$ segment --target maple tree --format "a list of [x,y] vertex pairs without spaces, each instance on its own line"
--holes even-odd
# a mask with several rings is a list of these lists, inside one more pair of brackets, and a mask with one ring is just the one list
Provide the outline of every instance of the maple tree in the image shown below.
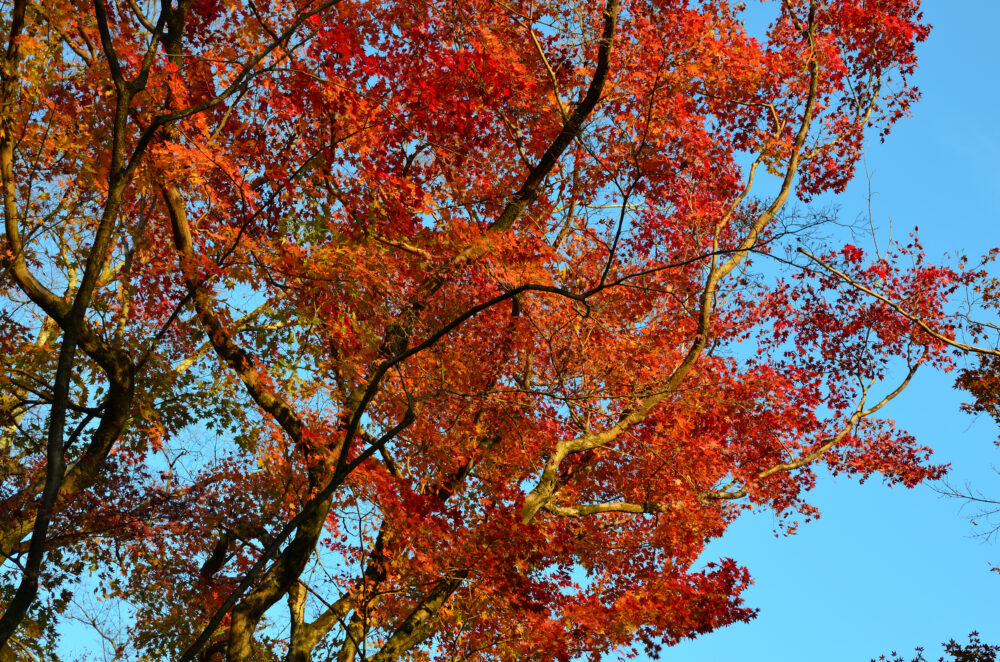
[[[815,513],[804,497],[815,480],[814,465],[909,485],[942,474],[912,437],[876,415],[924,365],[948,366],[944,302],[956,283],[954,271],[925,265],[915,244],[875,263],[851,245],[813,259],[823,264],[781,279],[751,263],[782,244],[786,203],[846,187],[869,128],[884,136],[916,97],[914,48],[927,34],[916,0],[788,0],[755,6],[774,15],[765,35],[747,34],[744,5],[717,0],[387,2],[340,0],[9,1],[0,86],[0,162],[4,208],[2,366],[1,654],[30,659],[49,639],[81,579],[130,616],[121,639],[104,632],[108,659],[250,660],[597,659],[609,648],[657,648],[754,615],[739,599],[749,574],[730,558],[701,566],[703,547],[747,508],[770,509],[790,523]],[[876,279],[908,304],[905,312],[844,283]]]

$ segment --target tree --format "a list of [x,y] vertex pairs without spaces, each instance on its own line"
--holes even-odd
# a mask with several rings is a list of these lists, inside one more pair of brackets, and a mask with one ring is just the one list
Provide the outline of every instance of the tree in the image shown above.
[[[940,657],[938,662],[995,662],[1000,651],[1000,646],[996,646],[982,643],[977,632],[971,632],[968,645],[959,644],[954,639],[942,644],[946,656]],[[887,660],[891,662],[906,662],[903,657],[893,651],[888,658],[882,654],[878,660]],[[910,662],[926,662],[922,648],[916,648],[916,655]],[[872,662],[876,662],[873,658]]]
[[[721,1],[438,2],[193,0],[105,3],[14,1],[3,20],[0,151],[4,209],[2,422],[4,587],[0,642],[6,656],[33,656],[65,612],[77,582],[130,615],[120,639],[102,617],[83,613],[107,641],[106,658],[203,660],[596,659],[610,647],[657,647],[753,616],[738,597],[750,578],[733,559],[699,566],[703,547],[746,508],[771,509],[789,523],[815,513],[805,500],[815,465],[910,485],[943,472],[909,435],[874,415],[925,365],[949,366],[945,341],[822,269],[781,277],[750,259],[772,255],[796,229],[786,205],[847,186],[870,126],[884,135],[913,102],[914,46],[928,34],[915,0],[762,3],[775,17],[765,36],[750,37],[740,21],[746,7]],[[941,321],[953,274],[918,263],[893,283],[932,324]],[[862,269],[859,249],[848,246],[824,256]]]

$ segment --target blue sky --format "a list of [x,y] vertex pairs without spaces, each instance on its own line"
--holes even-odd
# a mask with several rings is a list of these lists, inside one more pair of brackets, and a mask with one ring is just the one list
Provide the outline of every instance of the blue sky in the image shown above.
[[[988,571],[990,562],[1000,566],[1000,546],[969,537],[974,530],[959,511],[961,503],[941,498],[928,487],[888,489],[876,480],[861,486],[849,479],[826,477],[812,494],[812,502],[821,509],[822,519],[802,526],[796,536],[774,538],[775,521],[768,515],[743,518],[709,548],[706,557],[731,556],[750,568],[756,583],[744,596],[761,613],[751,624],[733,626],[669,649],[662,656],[668,662],[715,662],[866,661],[892,649],[910,653],[917,645],[927,647],[930,659],[937,660],[941,642],[953,637],[961,641],[974,628],[988,641],[1000,644],[1000,574]],[[975,257],[1000,244],[1000,132],[994,118],[1000,115],[1000,75],[996,66],[1000,4],[995,0],[924,0],[924,12],[934,31],[920,50],[921,64],[916,80],[924,95],[910,118],[900,123],[884,145],[874,142],[866,153],[874,193],[871,210],[883,241],[892,223],[894,237],[904,237],[915,225],[931,258],[961,251]],[[953,376],[924,372],[887,414],[936,450],[936,460],[953,464],[949,480],[960,485],[966,481],[1000,498],[1000,478],[990,466],[1000,466],[1000,451],[993,444],[999,432],[991,419],[967,417],[958,410],[964,396],[952,389]],[[863,177],[836,200],[845,221],[867,212],[867,183]]]

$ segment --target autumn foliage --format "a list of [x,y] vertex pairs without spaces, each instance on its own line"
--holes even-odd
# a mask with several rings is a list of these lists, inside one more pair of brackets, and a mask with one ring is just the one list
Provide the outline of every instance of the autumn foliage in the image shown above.
[[[817,467],[909,485],[940,474],[925,448],[877,414],[923,365],[949,366],[943,342],[895,308],[848,283],[873,282],[941,332],[951,328],[942,303],[961,275],[924,264],[916,242],[869,262],[855,247],[792,255],[802,269],[781,271],[769,260],[794,242],[789,200],[842,191],[868,138],[884,136],[916,97],[914,47],[928,34],[916,0],[802,0],[740,4],[717,0],[522,1],[204,0],[88,2],[12,0],[4,17],[0,133],[5,233],[0,260],[3,592],[0,634],[10,656],[45,648],[62,619],[82,611],[111,643],[106,659],[203,660],[596,660],[609,649],[650,650],[754,616],[739,598],[750,577],[736,561],[701,559],[703,548],[745,509],[770,509],[791,527],[814,512],[806,500]],[[743,24],[767,14],[771,26],[752,35]],[[113,623],[87,593],[125,618]]]

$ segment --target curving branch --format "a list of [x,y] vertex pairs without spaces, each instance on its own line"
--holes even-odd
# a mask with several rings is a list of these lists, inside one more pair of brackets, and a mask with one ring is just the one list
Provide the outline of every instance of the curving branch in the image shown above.
[[666,504],[648,502],[642,503],[618,502],[608,502],[608,503],[568,506],[561,506],[550,503],[545,504],[542,509],[555,516],[579,518],[598,514],[617,513],[642,514],[667,514],[673,509]]
[[[928,355],[926,351],[910,368],[906,376],[896,388],[871,407],[865,408],[868,386],[864,390],[862,396],[854,412],[840,431],[812,451],[796,460],[785,463],[780,463],[758,473],[755,480],[759,482],[775,474],[799,469],[819,459],[834,447],[842,442],[861,420],[877,412],[903,392],[909,384],[918,369],[924,362]],[[731,486],[720,490],[709,490],[699,495],[702,500],[736,499],[743,498],[749,493],[747,486],[733,491]]]
[[[713,245],[712,262],[700,299],[700,308],[692,344],[683,359],[655,394],[645,397],[630,411],[624,414],[615,425],[601,432],[589,433],[573,439],[559,441],[547,461],[537,484],[526,496],[522,510],[522,522],[527,523],[553,496],[559,480],[561,463],[570,455],[607,446],[615,441],[622,434],[641,422],[684,381],[706,348],[711,332],[711,318],[719,283],[745,260],[755,245],[761,232],[772,222],[790,195],[816,107],[819,89],[820,67],[815,54],[814,33],[816,28],[814,12],[810,12],[809,28],[806,37],[814,54],[809,63],[809,83],[803,116],[790,152],[779,191],[768,207],[752,224],[739,244],[721,264],[717,264],[718,244]],[[716,236],[732,216],[732,207],[717,227]],[[751,168],[750,179],[751,184],[755,168]],[[746,194],[745,190],[737,200],[737,204]]]
[[929,325],[923,318],[908,311],[899,303],[880,293],[864,285],[805,249],[800,247],[797,251],[804,255],[854,288],[884,303],[897,313],[914,323],[922,330],[934,338],[950,346],[963,351],[996,357],[1000,357],[1000,350],[964,343],[939,332]]

